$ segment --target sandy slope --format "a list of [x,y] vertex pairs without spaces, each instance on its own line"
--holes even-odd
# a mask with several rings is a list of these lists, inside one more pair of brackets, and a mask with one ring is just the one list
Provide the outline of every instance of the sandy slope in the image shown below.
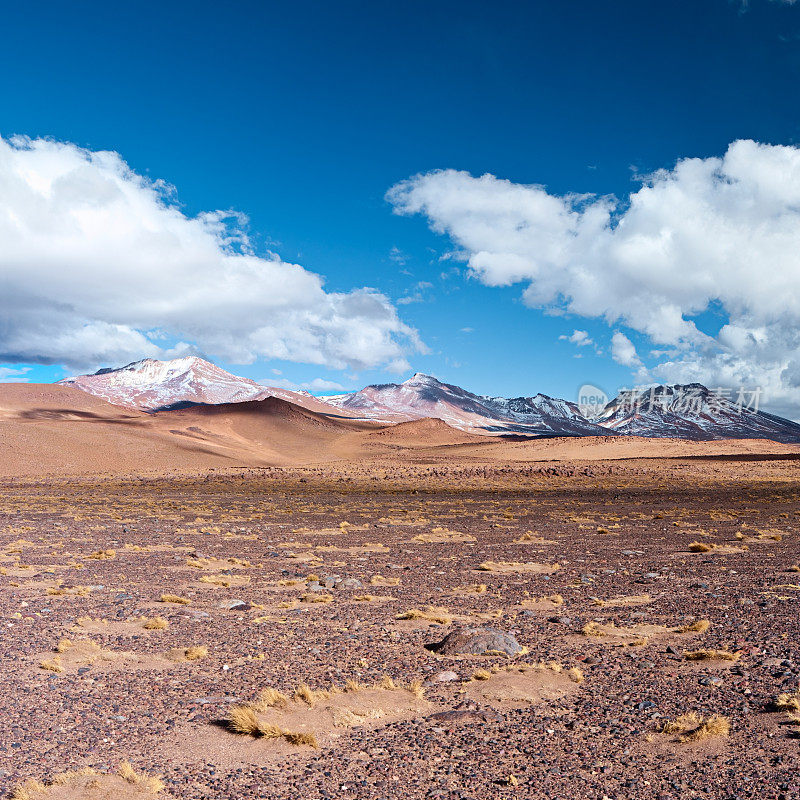
[[331,417],[276,398],[242,403],[195,407],[149,415],[119,407],[67,386],[24,384],[0,384],[0,476],[198,471],[221,467],[310,465],[337,462],[399,462],[464,463],[512,463],[546,461],[587,461],[640,458],[765,454],[800,454],[800,446],[757,440],[732,440],[702,443],[681,440],[608,437],[558,438],[516,442],[475,436],[453,429],[440,420],[425,419],[388,426]]

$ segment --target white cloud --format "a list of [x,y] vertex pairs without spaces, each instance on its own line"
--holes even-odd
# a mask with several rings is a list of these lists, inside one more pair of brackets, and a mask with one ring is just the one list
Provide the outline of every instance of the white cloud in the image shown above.
[[433,284],[427,281],[419,281],[414,286],[411,293],[399,298],[397,301],[397,305],[405,305],[414,303],[425,302],[427,298],[425,293],[430,289],[433,288]]
[[337,382],[320,378],[316,378],[311,381],[303,384],[303,387],[311,391],[344,391],[345,387]]
[[303,382],[299,384],[285,378],[269,379],[258,381],[267,388],[272,387],[295,391],[302,389],[310,391],[345,391],[345,387],[334,381],[321,378],[316,378],[307,382]]
[[[684,158],[671,169],[653,173],[623,202],[611,196],[553,195],[538,185],[520,185],[488,175],[476,178],[463,171],[448,170],[419,175],[392,187],[387,196],[398,214],[425,214],[434,230],[449,235],[472,275],[490,287],[524,283],[523,300],[530,306],[604,319],[610,325],[623,324],[648,336],[652,343],[677,354],[653,368],[653,374],[673,380],[727,381],[721,385],[763,384],[772,400],[788,400],[800,383],[800,147],[767,145],[745,140],[732,143],[722,158]],[[727,315],[727,325],[714,337],[697,328],[694,317],[713,306]]]
[[612,337],[611,344],[611,356],[614,361],[624,366],[631,367],[636,367],[641,366],[641,362],[638,356],[634,345],[627,336],[620,332],[615,332]]
[[575,329],[571,335],[560,335],[558,339],[568,341],[579,347],[587,346],[593,344],[593,340],[589,336],[587,331]]
[[[62,363],[73,368],[124,363],[147,356],[160,357],[195,351],[235,363],[249,363],[259,358],[275,358],[357,370],[395,362],[411,350],[424,349],[415,331],[403,323],[388,298],[374,289],[360,288],[347,292],[325,292],[321,276],[271,255],[260,257],[253,252],[244,229],[246,221],[241,215],[217,211],[189,217],[175,204],[171,187],[138,175],[116,153],[90,151],[52,140],[0,139],[0,359],[10,362]],[[176,347],[164,350],[164,339],[181,342]]]
[[31,371],[31,367],[16,368],[4,367],[0,367],[0,383],[7,383],[28,382],[28,378],[24,377],[27,373]]

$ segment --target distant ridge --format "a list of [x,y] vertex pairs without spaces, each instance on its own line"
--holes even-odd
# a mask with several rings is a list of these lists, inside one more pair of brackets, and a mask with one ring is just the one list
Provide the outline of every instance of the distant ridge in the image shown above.
[[697,441],[762,438],[787,443],[800,442],[800,424],[743,405],[718,395],[699,383],[655,386],[637,394],[615,397],[595,419],[584,416],[576,403],[540,394],[528,397],[507,398],[478,395],[420,372],[401,383],[374,384],[352,393],[315,397],[307,392],[268,387],[226,371],[200,357],[189,357],[167,361],[147,359],[118,368],[100,370],[95,374],[69,378],[60,382],[121,406],[147,412],[174,413],[193,407],[247,404],[272,398],[286,401],[328,419],[359,419],[385,423],[399,423],[427,418],[439,420],[451,427],[471,434],[534,437],[636,436],[659,438],[680,438]]

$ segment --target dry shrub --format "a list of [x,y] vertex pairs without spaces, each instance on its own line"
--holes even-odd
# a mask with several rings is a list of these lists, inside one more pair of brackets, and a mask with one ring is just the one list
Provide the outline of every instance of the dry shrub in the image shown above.
[[134,785],[141,786],[151,793],[156,794],[166,788],[163,782],[159,777],[148,776],[142,773],[137,773],[129,762],[123,761],[120,765],[117,771],[119,776],[129,783]]
[[492,673],[490,671],[483,669],[478,669],[473,673],[472,678],[474,680],[481,681],[490,679],[492,677]]
[[715,545],[697,541],[693,541],[688,546],[688,550],[691,552],[701,553],[713,551]]
[[[11,800],[37,800],[52,787],[67,787],[78,779],[93,776],[100,777],[104,774],[88,766],[79,769],[58,773],[45,783],[31,778],[15,788],[10,795]],[[136,772],[129,762],[123,761],[117,769],[117,775],[129,784],[139,787],[151,794],[157,794],[165,788],[163,781],[159,778]],[[90,789],[102,785],[97,781],[91,781],[85,787]]]

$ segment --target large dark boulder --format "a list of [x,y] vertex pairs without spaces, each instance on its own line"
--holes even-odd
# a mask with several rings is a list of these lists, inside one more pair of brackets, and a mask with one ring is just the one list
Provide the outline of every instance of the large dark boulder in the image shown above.
[[502,653],[509,656],[518,655],[523,649],[513,635],[493,628],[483,627],[456,627],[448,633],[442,641],[426,645],[427,649],[442,655],[458,655],[462,654],[483,655],[494,653]]

